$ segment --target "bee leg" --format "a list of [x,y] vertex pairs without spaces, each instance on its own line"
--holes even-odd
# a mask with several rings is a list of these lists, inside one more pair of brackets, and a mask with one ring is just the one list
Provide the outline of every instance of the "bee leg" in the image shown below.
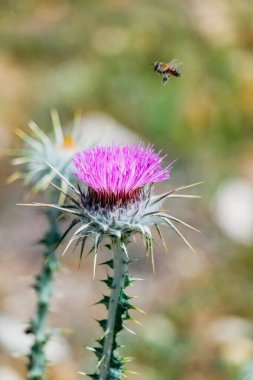
[[162,80],[164,85],[166,85],[169,79],[170,79],[170,75],[166,73],[165,73],[162,75],[163,79]]

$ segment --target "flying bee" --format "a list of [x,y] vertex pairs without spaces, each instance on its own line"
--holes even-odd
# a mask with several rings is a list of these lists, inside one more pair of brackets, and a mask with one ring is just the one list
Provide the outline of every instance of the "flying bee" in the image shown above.
[[176,59],[166,63],[157,61],[153,63],[154,71],[155,71],[161,75],[162,77],[163,84],[166,85],[171,76],[179,77],[182,75],[181,74],[178,68],[178,67],[183,63]]

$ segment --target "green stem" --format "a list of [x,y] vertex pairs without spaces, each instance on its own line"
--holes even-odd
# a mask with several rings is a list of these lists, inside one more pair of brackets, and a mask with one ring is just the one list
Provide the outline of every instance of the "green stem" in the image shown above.
[[109,373],[112,371],[113,351],[117,348],[116,337],[119,330],[119,324],[122,329],[122,313],[124,311],[121,304],[122,300],[122,293],[124,292],[126,275],[127,277],[128,261],[125,251],[122,248],[120,239],[114,239],[112,242],[113,262],[114,276],[111,288],[112,288],[108,308],[108,317],[107,324],[104,337],[103,346],[102,358],[100,367],[99,372],[99,380],[121,379],[121,374],[117,375],[120,377],[116,377],[116,373]]
[[37,305],[36,314],[30,322],[29,327],[26,332],[34,335],[34,341],[28,356],[28,363],[27,367],[28,371],[27,376],[27,380],[42,380],[45,378],[46,366],[47,361],[45,353],[45,346],[49,339],[50,335],[46,330],[46,322],[49,310],[49,304],[51,299],[52,293],[53,277],[54,273],[58,268],[58,261],[55,255],[54,250],[55,247],[60,238],[58,227],[57,218],[59,215],[59,210],[51,210],[46,213],[49,224],[49,228],[41,242],[45,247],[44,258],[44,263],[40,274],[36,276],[36,281],[34,287],[37,294]]

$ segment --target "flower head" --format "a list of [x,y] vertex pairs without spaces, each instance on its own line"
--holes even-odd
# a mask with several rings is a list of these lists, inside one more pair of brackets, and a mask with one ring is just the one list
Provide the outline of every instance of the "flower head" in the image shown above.
[[191,246],[179,230],[176,225],[178,223],[192,229],[197,230],[179,219],[162,210],[162,205],[166,199],[179,198],[196,198],[192,195],[176,194],[178,192],[196,185],[194,184],[177,188],[160,195],[153,195],[153,182],[163,181],[171,176],[169,171],[171,164],[163,168],[161,153],[155,153],[152,146],[145,148],[143,144],[131,146],[127,145],[120,147],[115,145],[111,147],[99,147],[85,150],[76,154],[73,160],[75,168],[74,174],[84,183],[88,186],[83,189],[80,185],[76,187],[61,175],[61,176],[71,188],[74,194],[65,194],[70,201],[70,205],[45,204],[37,203],[32,206],[49,207],[59,209],[76,217],[63,235],[63,239],[76,224],[81,225],[73,234],[65,250],[75,241],[80,244],[82,253],[86,239],[91,237],[95,240],[93,249],[96,257],[99,244],[104,238],[119,239],[124,249],[126,243],[134,234],[140,234],[146,242],[146,249],[153,255],[153,240],[151,226],[156,228],[161,239],[160,224],[173,229],[185,243],[193,250]]
[[[9,183],[17,179],[23,179],[25,184],[35,193],[46,189],[50,182],[55,179],[59,180],[59,178],[54,170],[49,166],[52,165],[59,172],[63,174],[66,178],[70,178],[71,172],[69,169],[73,155],[86,143],[82,137],[81,132],[77,124],[71,129],[69,134],[64,135],[57,112],[52,112],[53,131],[53,135],[46,135],[42,129],[38,127],[36,123],[30,121],[29,126],[31,133],[27,134],[18,128],[17,135],[23,140],[25,144],[24,148],[10,151],[9,154],[16,157],[11,161],[15,165],[22,165],[20,169],[9,178]],[[61,180],[61,187],[65,183]],[[66,185],[62,188],[66,191]]]
[[127,200],[131,201],[138,196],[141,188],[148,184],[165,180],[170,177],[169,169],[171,165],[162,168],[162,162],[165,157],[161,157],[161,152],[155,153],[152,146],[145,147],[142,142],[138,145],[129,145],[119,146],[117,145],[91,148],[78,153],[74,156],[73,163],[76,169],[74,173],[78,179],[84,183],[95,192],[101,203],[120,203]]

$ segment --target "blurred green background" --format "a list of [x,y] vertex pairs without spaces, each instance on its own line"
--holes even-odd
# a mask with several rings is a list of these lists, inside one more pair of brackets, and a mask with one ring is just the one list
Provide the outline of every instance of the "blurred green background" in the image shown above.
[[[202,235],[185,232],[199,254],[194,257],[173,234],[166,237],[170,247],[169,256],[163,255],[162,247],[157,246],[157,274],[153,276],[150,263],[146,262],[142,248],[132,249],[132,254],[141,258],[133,267],[133,273],[147,280],[131,289],[131,293],[139,296],[135,303],[149,312],[147,316],[139,316],[143,326],[134,328],[138,336],[122,335],[127,355],[136,357],[128,368],[141,374],[137,377],[129,374],[129,379],[162,380],[204,380],[253,379],[251,360],[253,356],[253,304],[252,300],[253,262],[253,2],[230,0],[135,1],[127,0],[60,1],[2,0],[0,4],[0,80],[1,86],[0,109],[1,185],[0,328],[0,380],[21,380],[25,378],[25,360],[22,356],[22,342],[16,347],[18,339],[11,325],[26,323],[34,309],[35,297],[29,286],[32,282],[32,275],[39,271],[41,264],[41,248],[35,244],[46,224],[38,212],[18,209],[14,204],[21,200],[24,192],[20,183],[9,186],[5,185],[5,178],[14,171],[4,154],[4,149],[20,145],[13,133],[17,127],[25,129],[28,121],[33,119],[46,131],[51,131],[50,110],[57,108],[63,124],[68,124],[77,110],[81,110],[84,118],[94,112],[104,113],[168,154],[169,160],[178,159],[174,165],[170,186],[200,181],[205,183],[194,192],[204,195],[202,201],[180,202],[170,206],[177,215],[201,229]],[[60,326],[63,343],[52,350],[65,350],[61,357],[52,361],[48,375],[53,380],[73,380],[81,378],[77,373],[93,366],[93,357],[83,347],[91,345],[100,333],[93,319],[101,310],[90,307],[100,296],[103,289],[99,282],[91,279],[91,260],[77,271],[77,255],[62,258],[63,270],[57,277],[50,326]],[[168,61],[177,58],[182,62],[182,78],[171,78],[167,86],[162,85],[160,76],[154,72],[151,63],[157,60]],[[7,331],[13,331],[13,337],[3,335]],[[104,277],[102,270],[98,278]]]

